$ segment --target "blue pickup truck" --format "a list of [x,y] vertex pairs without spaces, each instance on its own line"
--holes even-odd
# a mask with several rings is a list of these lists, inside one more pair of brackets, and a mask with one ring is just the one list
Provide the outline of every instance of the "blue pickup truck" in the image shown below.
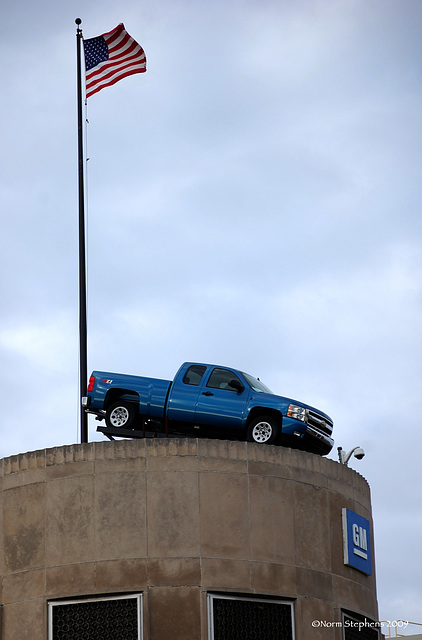
[[233,368],[207,364],[187,362],[182,365],[172,381],[99,371],[94,371],[90,377],[87,394],[82,400],[83,405],[88,413],[95,414],[99,420],[105,419],[106,427],[99,429],[107,434],[137,437],[153,432],[200,435],[205,437],[223,434],[257,443],[283,444],[323,455],[328,454],[333,446],[332,432],[333,423],[330,417],[318,410],[303,403],[273,394],[259,379]]

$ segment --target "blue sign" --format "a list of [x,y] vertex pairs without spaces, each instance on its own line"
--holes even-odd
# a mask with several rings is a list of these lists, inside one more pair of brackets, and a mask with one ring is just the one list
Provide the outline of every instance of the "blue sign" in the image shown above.
[[342,509],[343,530],[344,552],[344,564],[352,567],[368,575],[372,575],[372,560],[371,545],[370,524],[368,520],[346,508]]

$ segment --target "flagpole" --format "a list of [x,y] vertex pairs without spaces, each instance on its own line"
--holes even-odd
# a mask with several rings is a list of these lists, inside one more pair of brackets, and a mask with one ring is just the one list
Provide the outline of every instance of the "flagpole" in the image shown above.
[[85,237],[85,217],[84,172],[83,145],[83,108],[82,85],[82,62],[81,47],[82,41],[81,18],[76,18],[75,22],[77,26],[76,36],[77,40],[77,91],[78,113],[78,176],[79,198],[79,378],[80,388],[79,399],[80,421],[80,433],[81,443],[88,443],[88,422],[87,415],[81,403],[82,397],[86,395],[87,389],[87,315],[86,292],[86,260]]

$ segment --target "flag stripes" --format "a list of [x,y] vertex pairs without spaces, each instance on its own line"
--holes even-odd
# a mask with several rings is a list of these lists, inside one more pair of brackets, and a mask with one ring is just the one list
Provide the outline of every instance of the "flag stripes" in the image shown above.
[[90,39],[84,41],[84,45],[86,72],[86,99],[105,87],[110,86],[127,76],[146,71],[146,57],[143,49],[127,32],[122,22],[113,30],[98,37]]

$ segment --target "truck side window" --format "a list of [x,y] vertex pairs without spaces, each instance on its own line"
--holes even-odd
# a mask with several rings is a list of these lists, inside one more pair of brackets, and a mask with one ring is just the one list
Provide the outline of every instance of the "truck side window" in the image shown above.
[[241,383],[240,379],[231,371],[226,369],[215,368],[211,374],[208,381],[206,386],[208,387],[220,389],[227,389],[233,391],[236,390],[228,384],[232,379],[237,379]]
[[183,383],[195,386],[199,385],[204,374],[206,370],[206,366],[198,365],[191,365],[188,369],[183,379]]

